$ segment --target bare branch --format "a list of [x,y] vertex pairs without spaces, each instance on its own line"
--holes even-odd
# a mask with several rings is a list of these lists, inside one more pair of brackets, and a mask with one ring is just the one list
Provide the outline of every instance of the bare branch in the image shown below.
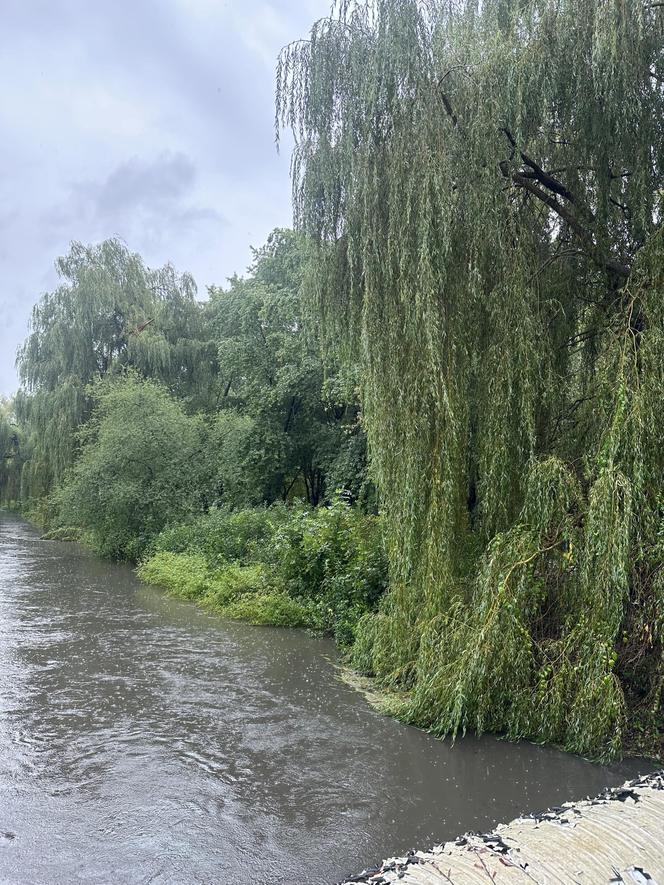
[[[564,184],[541,168],[536,162],[523,151],[519,151],[522,162],[532,170],[532,175],[542,184],[550,190],[571,202],[575,202],[574,197]],[[506,136],[512,145],[513,151],[517,149],[516,141],[511,133],[507,128],[503,127],[502,131]]]
[[591,231],[582,224],[570,209],[532,180],[520,172],[511,173],[507,160],[499,164],[502,174],[510,179],[516,185],[526,190],[547,206],[559,216],[580,239],[586,252],[596,265],[620,278],[627,278],[630,272],[629,268],[621,262],[609,256],[604,255],[594,242]]
[[448,98],[443,92],[441,94],[442,101],[446,111],[452,122],[455,127],[457,126],[457,117],[454,113]]

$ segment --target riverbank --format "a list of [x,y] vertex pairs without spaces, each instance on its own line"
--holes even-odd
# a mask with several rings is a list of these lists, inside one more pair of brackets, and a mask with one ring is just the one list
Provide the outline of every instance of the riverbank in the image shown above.
[[138,567],[139,578],[164,588],[170,593],[197,603],[222,615],[257,625],[303,627],[334,638],[341,650],[353,645],[358,623],[364,614],[375,610],[387,587],[387,568],[380,518],[361,512],[338,499],[330,507],[313,509],[302,505],[277,505],[234,511],[222,507],[214,509],[192,521],[167,528],[150,543]]
[[[220,507],[192,521],[170,527],[157,536],[136,571],[143,582],[160,587],[170,595],[194,603],[218,615],[254,625],[297,628],[332,637],[348,663],[358,624],[367,613],[375,610],[388,582],[379,520],[337,501],[333,507],[314,509],[283,505],[235,511]],[[363,673],[361,654],[356,647],[350,667],[343,668],[343,680],[362,693],[375,710],[426,730],[426,724],[412,715],[412,692],[387,687]],[[651,742],[645,744],[637,723],[626,723],[623,756],[663,761]],[[76,533],[70,526],[42,535],[44,539],[75,540]],[[96,553],[96,546],[84,535],[78,539]],[[32,516],[31,523],[43,531],[43,526]]]
[[633,883],[637,885],[664,881],[664,770],[625,783],[622,787],[606,790],[597,797],[582,802],[567,802],[542,814],[533,814],[521,817],[486,834],[468,834],[426,852],[414,851],[403,857],[389,859],[380,866],[345,880],[341,885],[386,885],[398,881],[404,885],[481,885],[489,881],[497,885],[520,885],[577,882],[600,883]]
[[[363,658],[361,642],[352,646],[359,626],[375,610],[387,584],[387,570],[380,542],[380,527],[375,517],[366,516],[339,502],[333,508],[316,510],[273,507],[236,512],[217,510],[194,522],[166,530],[157,539],[150,554],[136,569],[141,580],[165,589],[170,595],[195,603],[219,615],[255,625],[304,628],[318,634],[332,636],[349,666],[342,669],[343,680],[362,693],[375,710],[426,730],[428,725],[413,713],[414,693],[382,684],[373,677]],[[622,756],[662,760],[652,742],[645,744],[637,723],[626,723]],[[553,740],[548,744],[567,750]],[[528,734],[517,736],[528,740]]]
[[[311,509],[279,506],[234,512],[224,509],[215,510],[190,523],[168,528],[157,537],[137,571],[142,581],[164,588],[169,594],[197,604],[221,616],[255,625],[300,628],[333,638],[349,666],[344,669],[344,679],[363,694],[375,710],[426,730],[430,724],[417,712],[414,693],[402,686],[397,689],[373,678],[371,663],[365,660],[363,643],[354,641],[363,624],[376,610],[387,585],[387,567],[383,550],[380,521],[338,501],[330,508]],[[662,760],[661,751],[635,722],[625,722],[622,755]],[[549,739],[548,744],[570,751],[558,742]],[[527,739],[534,737],[523,732],[515,737]]]

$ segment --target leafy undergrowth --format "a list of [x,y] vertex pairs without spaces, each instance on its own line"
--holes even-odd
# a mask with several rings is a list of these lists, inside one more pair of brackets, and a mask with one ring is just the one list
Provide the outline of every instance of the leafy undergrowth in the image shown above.
[[198,603],[231,618],[247,621],[252,624],[296,627],[310,626],[310,618],[307,609],[284,593],[276,590],[271,586],[264,568],[257,564],[245,565],[229,563],[219,568],[210,568],[199,554],[175,553],[165,551],[157,553],[138,567],[138,574],[142,581],[164,587],[169,593]]
[[46,540],[72,542],[81,540],[82,534],[79,528],[72,526],[64,526],[62,527],[58,527],[45,532],[41,537],[41,540]]
[[287,507],[279,506],[239,511],[217,509],[190,523],[170,527],[158,537],[148,558],[139,565],[138,574],[143,581],[161,586],[174,595],[194,601],[225,616],[261,625],[304,627],[333,636],[342,649],[352,645],[359,620],[368,612],[374,611],[387,583],[387,571],[380,521],[338,501],[328,508]]

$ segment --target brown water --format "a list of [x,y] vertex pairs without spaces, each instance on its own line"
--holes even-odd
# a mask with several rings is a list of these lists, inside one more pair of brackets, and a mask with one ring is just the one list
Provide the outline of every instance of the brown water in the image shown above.
[[547,748],[470,737],[451,745],[372,712],[362,697],[335,678],[333,645],[301,632],[252,627],[223,621],[139,584],[129,568],[100,561],[75,545],[42,541],[31,527],[11,516],[0,514],[0,882],[12,883],[331,883],[386,856],[449,838],[468,829],[486,829],[517,814],[595,792],[648,766],[634,763],[605,769]]

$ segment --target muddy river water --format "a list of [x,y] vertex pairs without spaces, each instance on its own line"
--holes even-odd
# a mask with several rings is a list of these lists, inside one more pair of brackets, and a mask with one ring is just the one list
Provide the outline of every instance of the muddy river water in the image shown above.
[[452,745],[375,713],[361,696],[338,679],[333,644],[299,631],[258,628],[225,621],[140,584],[128,567],[101,561],[76,545],[39,540],[38,532],[14,516],[0,513],[0,883],[271,883],[332,883],[385,857],[453,837],[464,830],[486,830],[496,822],[595,792],[650,767],[641,761],[603,768],[551,749],[484,738],[465,738]]

